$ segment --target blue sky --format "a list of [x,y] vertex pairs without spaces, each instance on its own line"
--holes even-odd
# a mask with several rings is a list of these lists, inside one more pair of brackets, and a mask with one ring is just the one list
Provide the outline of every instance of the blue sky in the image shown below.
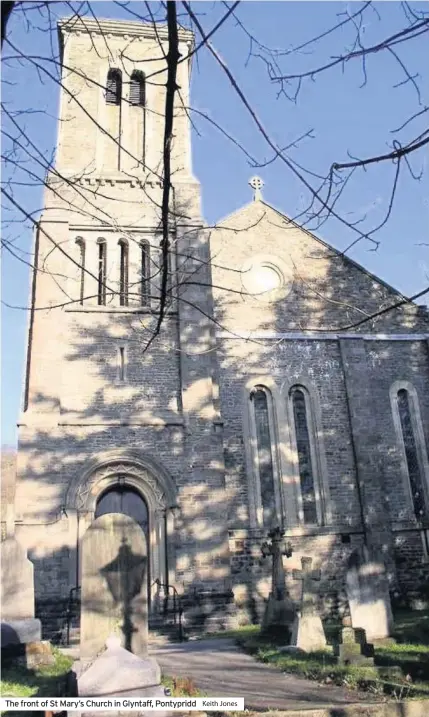
[[[325,175],[333,162],[349,161],[348,152],[359,158],[389,151],[394,137],[404,144],[424,131],[428,113],[417,118],[398,134],[391,133],[411,116],[429,104],[426,35],[395,48],[412,76],[419,72],[420,100],[411,82],[395,87],[405,78],[398,63],[389,52],[371,55],[367,60],[367,83],[362,87],[362,63],[357,60],[320,75],[315,82],[304,81],[296,103],[277,95],[279,87],[269,81],[265,62],[249,55],[249,39],[232,18],[213,36],[213,42],[232,71],[272,139],[282,147],[311,129],[315,139],[305,139],[288,155],[313,173]],[[258,173],[265,181],[264,199],[291,217],[299,213],[309,198],[303,185],[280,160],[255,170],[245,156],[203,118],[196,116],[193,134],[193,171],[202,184],[204,218],[211,224],[250,200],[249,177]],[[428,199],[427,158],[420,157],[410,161],[416,173],[427,170],[420,181],[412,179],[406,167],[402,167],[389,223],[375,236],[381,243],[376,253],[368,242],[362,241],[350,251],[350,256],[406,294],[414,294],[429,284],[429,249],[421,244],[428,241]],[[337,13],[355,13],[364,3],[308,2],[241,2],[236,15],[262,44],[287,51],[319,34],[346,17]],[[236,95],[221,69],[205,48],[195,58],[192,74],[192,106],[208,114],[262,163],[272,159],[273,154]],[[33,110],[19,119],[34,143],[50,158],[55,148],[59,88],[52,82],[42,82],[27,63],[3,65],[3,87],[3,99],[9,110]],[[2,444],[14,444],[20,404],[26,340],[27,311],[2,307]],[[366,231],[382,220],[387,210],[394,174],[392,163],[356,171],[337,207],[342,216],[351,222],[367,215],[360,227]],[[354,24],[350,23],[301,52],[284,55],[279,62],[284,72],[292,73],[316,68],[350,47],[355,37]],[[382,2],[365,11],[363,41],[368,46],[405,27],[401,3]],[[46,10],[29,29],[21,17],[11,17],[10,40],[27,54],[49,55],[51,39],[55,50],[56,34],[46,33]],[[22,307],[27,305],[29,285],[28,267],[5,252],[2,264],[2,301]],[[356,236],[333,218],[315,233],[334,246],[344,250]],[[227,9],[221,2],[191,3],[206,31],[212,28]],[[36,213],[43,207],[42,187],[14,187],[14,194],[27,211]],[[5,227],[3,235],[22,250],[31,252],[32,232],[29,226],[19,223]],[[95,2],[92,7],[100,18],[136,19],[115,2]],[[70,10],[65,3],[51,3],[52,18],[70,15]],[[144,13],[144,3],[135,1],[128,6],[134,11]],[[427,10],[427,3],[412,3],[414,10]],[[12,51],[6,46],[2,54],[8,56]],[[4,211],[3,218],[18,218]],[[8,132],[11,126],[4,120],[4,127]],[[155,12],[160,4],[152,3]],[[318,181],[309,177],[315,187]]]

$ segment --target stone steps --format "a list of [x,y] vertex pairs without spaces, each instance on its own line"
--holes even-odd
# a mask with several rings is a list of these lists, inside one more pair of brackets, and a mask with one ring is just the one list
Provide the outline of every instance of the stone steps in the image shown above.
[[[150,620],[149,635],[149,645],[160,646],[179,641],[179,631],[177,626],[167,621],[164,618],[158,617]],[[70,638],[68,646],[65,644],[59,645],[61,652],[74,659],[78,659],[79,655],[80,641],[80,627],[72,627],[69,634]]]

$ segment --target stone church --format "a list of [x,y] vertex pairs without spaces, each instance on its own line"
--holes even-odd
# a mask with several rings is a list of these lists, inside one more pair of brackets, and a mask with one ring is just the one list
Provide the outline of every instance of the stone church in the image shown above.
[[156,614],[158,593],[180,595],[184,609],[198,615],[206,628],[257,619],[270,587],[270,562],[261,560],[261,544],[272,527],[281,526],[294,549],[286,564],[289,593],[296,598],[298,588],[289,574],[307,554],[322,571],[320,598],[327,613],[342,589],[347,562],[353,551],[366,544],[376,551],[386,566],[392,597],[398,600],[429,598],[429,318],[427,309],[409,302],[383,313],[402,298],[399,292],[265,202],[260,178],[251,178],[248,204],[210,228],[201,216],[199,183],[192,173],[189,114],[191,32],[181,29],[174,131],[166,313],[159,336],[154,336],[160,306],[162,271],[160,251],[167,29],[133,22],[76,19],[61,22],[62,83],[56,162],[48,176],[43,211],[34,239],[37,271],[32,278],[23,412],[20,417],[14,528],[35,566],[36,610],[48,634],[60,623],[70,595],[77,594],[82,581],[82,541],[94,518],[110,512],[123,512],[138,522],[147,539],[151,615]]

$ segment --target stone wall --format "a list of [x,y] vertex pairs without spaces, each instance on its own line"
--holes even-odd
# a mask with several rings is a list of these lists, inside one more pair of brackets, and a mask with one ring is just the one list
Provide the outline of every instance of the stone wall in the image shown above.
[[[273,398],[286,527],[295,551],[286,568],[300,567],[300,556],[311,555],[322,569],[321,593],[324,613],[329,612],[342,585],[343,569],[352,550],[362,544],[365,531],[383,552],[389,568],[392,589],[424,588],[428,568],[420,532],[407,503],[389,392],[394,381],[408,381],[417,391],[427,445],[429,441],[429,349],[422,335],[429,332],[428,312],[410,304],[347,331],[347,327],[401,299],[397,292],[259,200],[252,203],[208,231],[201,220],[199,186],[191,174],[188,123],[184,116],[177,117],[174,150],[174,221],[170,239],[177,281],[160,336],[146,348],[157,322],[159,271],[153,281],[154,300],[151,307],[118,307],[118,297],[103,307],[90,299],[79,306],[79,275],[62,248],[80,260],[76,237],[84,236],[88,249],[88,292],[97,295],[97,237],[107,238],[109,255],[107,282],[118,288],[118,238],[134,243],[147,236],[159,260],[161,185],[155,169],[162,143],[162,130],[152,117],[149,168],[131,167],[126,152],[115,169],[113,148],[66,95],[62,97],[58,166],[67,175],[83,170],[78,164],[83,156],[89,168],[71,184],[50,176],[45,199],[46,207],[36,239],[36,257],[40,268],[32,294],[37,306],[50,307],[33,313],[30,324],[26,408],[20,419],[17,494],[17,533],[34,561],[38,611],[53,632],[70,590],[78,581],[78,523],[89,525],[94,510],[67,504],[71,484],[91,491],[90,466],[115,452],[137,451],[168,477],[176,505],[169,504],[167,518],[160,510],[151,529],[160,536],[162,520],[169,521],[168,555],[171,580],[185,596],[191,614],[204,595],[210,619],[227,607],[232,586],[244,620],[256,617],[269,591],[269,564],[260,562],[260,545],[266,532],[252,514],[252,469],[249,421],[249,392],[253,384],[268,382]],[[296,505],[297,477],[291,468],[293,461],[287,405],[289,387],[302,382],[311,391],[323,516],[318,526],[300,524]],[[85,84],[74,75],[65,79],[66,86],[104,123],[103,86],[109,63],[97,35],[98,56],[87,35],[68,34],[63,57],[89,74],[93,82]],[[285,283],[269,297],[255,296],[246,282],[258,257],[263,266],[277,265]],[[135,62],[148,58],[155,39],[137,26],[126,31],[137,33]],[[150,109],[163,108],[164,89],[161,78],[148,95]],[[120,23],[111,22],[114,62],[125,42]],[[126,377],[118,378],[118,347],[126,347]],[[179,83],[186,98],[188,90],[187,63],[181,63]],[[299,586],[287,577],[292,596],[297,598]],[[75,153],[77,136],[83,136],[80,153]],[[67,278],[65,287],[56,280],[57,274]],[[124,104],[124,123],[130,119]]]
[[[312,534],[289,537],[293,547],[293,554],[291,558],[283,560],[286,573],[286,585],[292,599],[299,603],[300,595],[300,583],[292,578],[292,570],[301,568],[301,557],[308,555],[313,557],[314,565],[321,568],[321,580],[318,587],[320,612],[326,617],[334,615],[345,588],[344,579],[348,559],[352,552],[363,544],[363,533],[324,533],[320,532]],[[264,537],[262,533],[247,533],[230,530],[229,536],[231,559],[231,573],[235,597],[238,607],[236,619],[239,623],[258,622],[262,617],[266,598],[271,586],[271,559],[261,559],[261,544]]]
[[[283,426],[291,421],[285,410],[288,389],[294,382],[310,386],[320,411],[318,438],[324,455],[331,514],[324,526],[311,528],[286,524],[292,543],[315,558],[332,578],[329,583],[335,592],[343,580],[341,568],[356,543],[363,542],[364,530],[387,562],[392,592],[408,591],[414,579],[416,592],[424,590],[427,571],[421,533],[412,513],[412,507],[400,468],[400,451],[393,419],[390,391],[395,380],[409,381],[417,392],[425,434],[423,441],[429,446],[429,358],[426,337],[429,330],[428,311],[410,304],[350,330],[355,336],[362,335],[363,340],[347,339],[346,327],[402,298],[391,288],[258,200],[227,218],[211,234],[211,250],[216,259],[212,268],[216,319],[219,323],[217,360],[220,391],[220,410],[224,422],[226,482],[232,494],[229,528],[233,586],[236,593],[253,591],[252,601],[267,595],[269,587],[268,573],[259,565],[262,532],[249,525],[249,506],[252,483],[249,441],[249,397],[252,384],[267,385],[273,398],[280,467],[285,492],[290,474],[285,456],[290,450],[290,436]],[[243,274],[253,254],[262,264],[279,266],[285,280],[284,289],[265,297],[251,295]],[[314,330],[312,338],[306,339],[303,329]],[[334,332],[343,332],[339,341]],[[373,340],[381,333],[384,340]]]

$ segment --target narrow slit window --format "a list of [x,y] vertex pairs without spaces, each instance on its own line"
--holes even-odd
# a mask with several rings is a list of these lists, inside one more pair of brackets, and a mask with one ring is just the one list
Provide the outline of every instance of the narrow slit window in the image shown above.
[[425,495],[422,470],[419,459],[411,412],[412,410],[412,404],[409,393],[406,389],[400,389],[397,394],[397,404],[402,434],[407,470],[413,505],[414,513],[418,520],[423,520],[428,517],[428,512]]
[[120,346],[118,352],[118,378],[121,382],[125,381],[125,348],[124,346]]
[[137,106],[144,107],[146,103],[146,96],[145,77],[143,72],[139,71],[133,71],[131,76],[130,83],[130,93],[129,97],[131,106]]
[[170,301],[173,297],[173,289],[174,285],[173,278],[174,278],[173,271],[173,259],[171,243],[170,244],[167,256],[167,292],[170,297]]
[[141,306],[150,306],[150,246],[148,242],[141,242],[141,261],[140,294]]
[[79,249],[79,301],[80,305],[83,305],[84,297],[85,275],[85,241],[80,237],[76,239],[76,244]]
[[111,68],[108,72],[106,86],[106,104],[113,105],[121,105],[122,87],[122,76],[120,70]]
[[129,288],[128,284],[129,262],[129,258],[128,245],[125,241],[121,240],[119,241],[120,259],[120,266],[119,289],[120,306],[128,306],[128,296]]
[[259,484],[261,501],[263,525],[267,527],[273,527],[277,521],[276,501],[275,497],[274,474],[274,469],[272,451],[272,439],[269,414],[270,409],[267,392],[264,388],[258,387],[253,390],[250,397],[253,407],[256,436],[256,450],[257,468],[259,476]]
[[98,305],[106,305],[106,270],[107,260],[106,243],[103,241],[99,241],[98,244]]
[[314,524],[318,522],[317,513],[315,482],[314,469],[312,457],[310,434],[305,392],[302,387],[292,387],[290,394],[292,403],[299,475],[302,501],[303,517],[305,524]]

